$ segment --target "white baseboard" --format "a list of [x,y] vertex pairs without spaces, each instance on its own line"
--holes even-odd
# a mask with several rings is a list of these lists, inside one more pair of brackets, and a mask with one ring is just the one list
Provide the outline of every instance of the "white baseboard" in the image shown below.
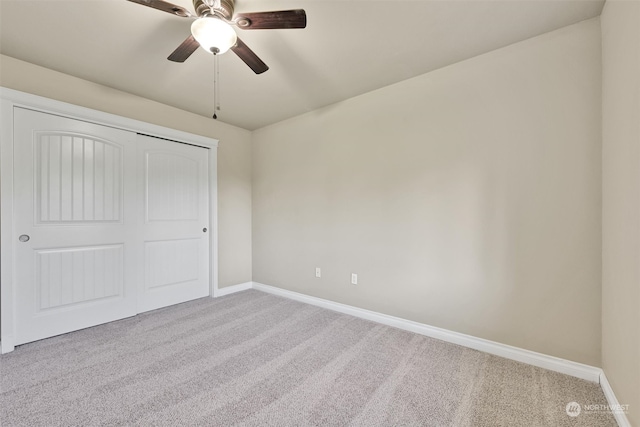
[[255,282],[252,282],[252,288],[258,290],[313,305],[350,315],[394,327],[470,348],[513,360],[594,382],[599,384],[602,370],[599,368],[559,358],[516,347],[416,322],[315,297]]
[[253,285],[253,282],[246,282],[239,284],[230,286],[214,290],[214,298],[220,297],[232,294],[238,292],[246,290],[251,289]]
[[14,351],[15,347],[13,336],[9,335],[5,335],[0,342],[0,354],[5,354]]
[[627,417],[625,411],[621,410],[617,410],[620,406],[616,396],[604,372],[602,372],[600,379],[600,384],[609,406],[612,410],[611,411],[614,416],[619,427],[631,427],[630,422]]

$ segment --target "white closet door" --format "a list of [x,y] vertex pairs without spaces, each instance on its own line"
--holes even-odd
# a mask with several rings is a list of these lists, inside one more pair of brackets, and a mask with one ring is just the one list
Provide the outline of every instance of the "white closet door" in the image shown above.
[[208,149],[145,136],[138,136],[139,161],[143,172],[140,179],[142,199],[144,203],[142,224],[144,269],[144,276],[139,285],[138,311],[142,312],[202,297],[209,295],[209,226]]
[[16,108],[14,127],[14,216],[16,345],[134,315],[136,311],[136,252],[136,164],[135,133],[120,130],[24,109]]

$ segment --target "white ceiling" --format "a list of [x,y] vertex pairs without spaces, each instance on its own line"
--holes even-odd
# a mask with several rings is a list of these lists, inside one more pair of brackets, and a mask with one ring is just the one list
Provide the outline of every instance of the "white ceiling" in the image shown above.
[[[218,120],[251,130],[409,78],[600,14],[605,0],[443,0],[431,1],[409,0],[236,0],[236,12],[280,10],[303,8],[307,14],[307,28],[300,30],[237,30],[240,38],[271,67],[265,74],[255,75],[232,51],[220,56],[221,109]],[[213,56],[199,49],[182,65],[165,59],[189,34],[191,21],[123,0],[0,0],[0,53],[209,117],[213,112]],[[174,3],[193,10],[190,0],[175,0]]]

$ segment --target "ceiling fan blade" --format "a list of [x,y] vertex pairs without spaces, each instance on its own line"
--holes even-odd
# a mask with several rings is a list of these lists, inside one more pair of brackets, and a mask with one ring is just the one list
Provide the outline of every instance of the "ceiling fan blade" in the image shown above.
[[244,13],[236,14],[236,21],[239,28],[246,29],[281,29],[302,28],[306,28],[306,12],[302,9],[279,11],[266,12]]
[[235,46],[230,49],[251,68],[256,74],[260,74],[268,70],[270,68],[239,38],[238,38]]
[[169,13],[182,17],[189,17],[193,16],[188,10],[180,6],[161,0],[128,0],[128,1],[146,6]]
[[178,48],[175,49],[167,59],[171,61],[183,63],[193,52],[195,52],[200,45],[191,34]]

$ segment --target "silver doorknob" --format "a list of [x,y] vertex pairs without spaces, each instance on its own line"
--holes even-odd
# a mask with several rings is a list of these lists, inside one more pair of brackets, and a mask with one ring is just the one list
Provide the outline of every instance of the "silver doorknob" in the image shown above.
[[205,232],[207,232],[207,228],[203,228],[203,232],[207,233]]
[[30,240],[30,236],[25,234],[19,236],[19,241],[22,242],[26,242]]

